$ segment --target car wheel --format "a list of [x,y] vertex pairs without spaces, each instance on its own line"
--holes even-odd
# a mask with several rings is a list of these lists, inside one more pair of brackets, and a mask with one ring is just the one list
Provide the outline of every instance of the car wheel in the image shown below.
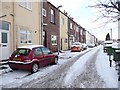
[[37,72],[39,68],[37,63],[34,63],[32,66],[31,74],[32,73],[33,73]]
[[58,59],[59,58],[55,57],[54,62],[54,64],[57,64],[58,63]]

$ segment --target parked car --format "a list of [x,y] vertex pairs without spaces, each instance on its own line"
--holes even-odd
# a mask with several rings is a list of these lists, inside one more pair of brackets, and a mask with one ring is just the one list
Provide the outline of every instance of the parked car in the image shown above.
[[39,68],[49,64],[57,64],[58,60],[58,55],[53,53],[54,52],[52,52],[47,48],[42,45],[31,45],[27,46],[23,46],[18,48],[13,52],[9,58],[9,62],[8,62],[11,69],[16,70],[18,69],[22,69],[31,71],[31,73],[37,72]]
[[88,47],[91,48],[95,47],[95,44],[88,44]]
[[107,41],[104,41],[103,47],[103,51],[106,52],[107,52],[107,47],[112,47],[112,45],[113,41],[109,41],[111,40]]
[[79,42],[74,42],[73,44],[72,42],[71,51],[72,52],[78,52],[82,51],[82,44]]
[[87,48],[87,44],[83,43],[82,46],[82,50],[86,50]]

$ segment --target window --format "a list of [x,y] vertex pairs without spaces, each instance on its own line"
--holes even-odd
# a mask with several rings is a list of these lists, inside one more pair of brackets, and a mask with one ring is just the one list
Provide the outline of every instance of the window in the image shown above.
[[64,43],[68,43],[66,42],[68,41],[66,37],[64,40]]
[[70,29],[73,29],[72,23],[70,23]]
[[12,55],[16,56],[17,55],[21,55],[25,56],[29,54],[30,53],[30,49],[18,49],[14,51]]
[[74,25],[74,30],[76,30],[76,25]]
[[82,34],[83,30],[83,29],[80,30],[81,36],[83,33]]
[[36,48],[34,54],[36,56],[41,56],[42,55],[42,51],[41,48]]
[[2,43],[8,43],[7,37],[7,33],[2,32]]
[[9,30],[9,23],[5,21],[0,21],[0,29],[7,30]]
[[61,17],[61,24],[64,25],[64,19],[65,18]]
[[51,35],[51,39],[52,45],[57,45],[57,36],[53,35]]
[[32,10],[32,2],[29,0],[21,0],[20,5],[25,8],[31,10]]
[[42,9],[42,12],[43,16],[46,16],[46,9]]
[[79,32],[79,27],[76,26],[76,31]]
[[32,35],[31,31],[27,30],[22,30],[24,29],[20,30],[20,43],[22,43],[31,44],[32,42]]
[[51,51],[48,49],[44,47],[43,49],[42,47],[42,50],[45,55],[50,54],[51,54]]
[[51,13],[50,20],[52,23],[55,23],[55,13],[53,9],[51,9]]

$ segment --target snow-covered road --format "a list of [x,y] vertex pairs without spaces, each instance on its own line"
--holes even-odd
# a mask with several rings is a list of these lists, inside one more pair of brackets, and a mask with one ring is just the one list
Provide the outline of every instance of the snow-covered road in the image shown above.
[[[92,49],[89,49],[85,51],[78,53],[72,53],[68,52],[61,55],[59,61],[59,62],[57,65],[49,66],[41,68],[38,72],[31,75],[29,75],[29,72],[24,71],[24,73],[21,71],[16,71],[7,73],[0,76],[0,79],[2,76],[2,83],[0,83],[1,86],[4,87],[9,88],[13,87],[22,88],[118,88],[117,73],[114,68],[110,68],[109,66],[109,62],[103,62],[106,63],[101,66],[103,66],[106,64],[105,68],[100,68],[101,65],[100,64],[104,61],[101,61],[101,57],[104,56],[107,60],[107,55],[103,54],[101,45]],[[107,75],[112,79],[107,82],[109,80],[105,80],[105,77],[107,73],[103,70],[103,74],[102,76],[101,71],[102,69],[109,70],[110,74],[113,74],[111,75]],[[18,74],[17,79],[15,75],[12,74]],[[112,82],[114,85],[111,86]],[[21,76],[20,74],[21,72]],[[15,76],[15,78],[13,77]]]

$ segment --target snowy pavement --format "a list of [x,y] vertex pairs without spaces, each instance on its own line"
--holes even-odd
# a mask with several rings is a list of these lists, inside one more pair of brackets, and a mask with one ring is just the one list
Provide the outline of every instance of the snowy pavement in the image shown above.
[[0,82],[1,89],[2,87],[11,88],[15,87],[20,88],[118,88],[117,73],[117,72],[114,67],[114,65],[111,67],[109,67],[108,56],[104,53],[102,52],[102,48],[103,47],[99,46],[92,49],[89,49],[82,52],[72,52],[72,53],[69,51],[64,53],[60,53],[59,58],[58,64],[56,65],[51,65],[46,67],[40,68],[38,72],[33,74],[28,73],[30,72],[24,71],[19,71],[21,70],[16,71],[10,72],[9,71],[0,75],[0,79],[1,83]]

